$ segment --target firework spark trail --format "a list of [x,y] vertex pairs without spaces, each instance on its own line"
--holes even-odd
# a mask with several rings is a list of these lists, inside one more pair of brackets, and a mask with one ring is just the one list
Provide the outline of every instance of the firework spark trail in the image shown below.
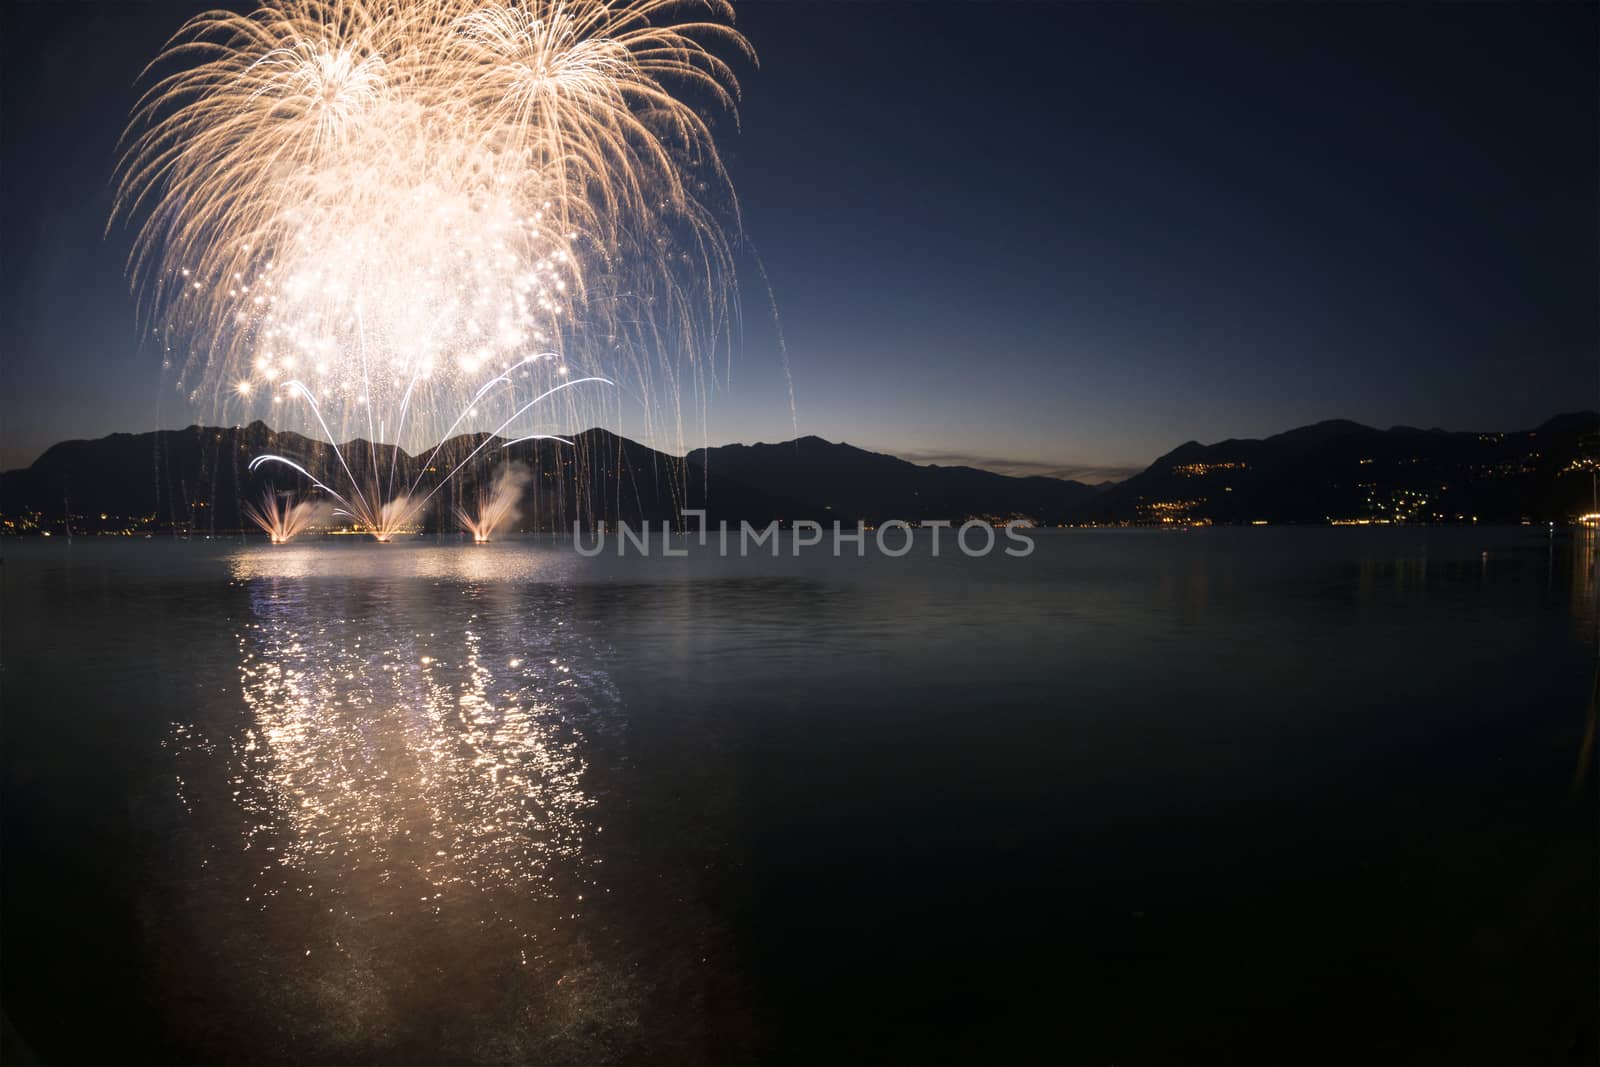
[[[501,384],[546,396],[573,383],[617,383],[642,403],[647,435],[671,426],[682,451],[681,400],[686,384],[702,406],[717,352],[728,347],[735,303],[732,249],[722,219],[737,227],[737,207],[708,122],[696,105],[732,115],[738,89],[728,58],[754,60],[725,0],[272,0],[247,15],[210,11],[187,22],[152,66],[123,144],[115,216],[139,224],[129,267],[158,337],[189,350],[179,389],[234,416],[299,410],[334,445],[360,431],[371,449],[371,481],[365,489],[340,451],[348,511],[377,532],[415,512],[418,483],[396,496],[396,452],[383,487],[376,450],[380,436],[413,449],[443,441],[469,418],[510,427],[483,406]],[[602,400],[563,396],[569,419]]]

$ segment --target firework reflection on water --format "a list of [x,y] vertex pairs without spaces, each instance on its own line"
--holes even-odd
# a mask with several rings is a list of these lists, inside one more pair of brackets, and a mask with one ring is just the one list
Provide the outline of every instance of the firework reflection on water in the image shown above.
[[[180,803],[199,827],[233,826],[234,835],[208,833],[198,844],[202,876],[214,891],[196,895],[192,918],[199,941],[260,965],[222,971],[234,994],[275,1000],[250,1014],[288,1013],[299,1029],[276,1054],[372,1049],[429,1011],[465,1024],[484,1013],[461,1056],[476,1061],[593,1057],[579,1023],[611,1033],[626,1030],[634,1008],[625,980],[591,948],[590,910],[611,891],[591,842],[604,831],[590,779],[596,743],[608,767],[627,741],[622,705],[608,675],[609,650],[574,627],[570,592],[492,580],[471,567],[476,553],[432,553],[462,560],[447,578],[458,608],[437,612],[438,586],[373,571],[420,554],[290,546],[241,551],[232,570],[249,608],[236,628],[241,715],[230,725],[175,724],[172,736]],[[408,1005],[417,973],[456,973],[469,1006]]]

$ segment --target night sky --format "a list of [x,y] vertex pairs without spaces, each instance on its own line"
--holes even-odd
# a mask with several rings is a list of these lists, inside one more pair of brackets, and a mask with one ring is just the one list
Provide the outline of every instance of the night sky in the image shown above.
[[[751,0],[737,19],[762,56],[760,69],[743,68],[742,130],[720,138],[741,200],[747,236],[766,264],[793,375],[793,413],[764,286],[746,264],[743,346],[705,427],[711,443],[788,439],[796,430],[924,460],[1090,477],[1121,477],[1186,439],[1262,436],[1326,417],[1455,429],[1518,429],[1600,401],[1597,186],[1600,25],[1595,4],[1349,4],[843,3]],[[184,406],[140,333],[123,271],[130,235],[105,231],[115,146],[140,68],[198,3],[9,3],[4,28],[3,304],[0,308],[0,468],[24,465],[55,440],[206,420]]]

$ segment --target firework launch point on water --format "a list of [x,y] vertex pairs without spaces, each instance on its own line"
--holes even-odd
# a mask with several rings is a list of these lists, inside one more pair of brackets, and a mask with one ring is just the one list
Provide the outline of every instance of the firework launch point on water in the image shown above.
[[301,533],[326,521],[330,516],[330,511],[323,503],[307,500],[291,503],[287,496],[269,486],[263,493],[260,505],[244,504],[243,513],[265,532],[273,544],[285,544]]
[[520,464],[509,463],[501,469],[492,486],[480,490],[475,510],[457,508],[455,514],[463,529],[472,534],[475,543],[489,543],[495,531],[504,527],[517,518],[519,501],[524,488],[532,478],[532,472]]

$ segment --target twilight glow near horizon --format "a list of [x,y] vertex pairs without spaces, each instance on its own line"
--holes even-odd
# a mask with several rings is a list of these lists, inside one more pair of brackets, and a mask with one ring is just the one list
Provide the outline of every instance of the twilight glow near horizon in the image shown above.
[[[779,440],[810,433],[920,460],[1098,479],[1123,475],[1187,439],[1261,436],[1325,418],[1463,429],[1522,429],[1564,410],[1599,406],[1595,6],[804,3],[738,3],[736,26],[762,57],[739,68],[739,130],[719,125],[717,143],[740,201],[745,236],[764,262],[793,380],[793,409],[765,283],[747,251],[739,263],[743,334],[703,417],[705,442]],[[111,206],[117,139],[137,98],[137,74],[184,19],[211,4],[12,4],[5,10],[3,232],[8,268],[0,314],[0,469],[24,465],[55,440],[214,420],[213,408],[187,406],[142,328],[125,273],[133,231],[103,228]],[[610,428],[644,437],[624,406]]]

